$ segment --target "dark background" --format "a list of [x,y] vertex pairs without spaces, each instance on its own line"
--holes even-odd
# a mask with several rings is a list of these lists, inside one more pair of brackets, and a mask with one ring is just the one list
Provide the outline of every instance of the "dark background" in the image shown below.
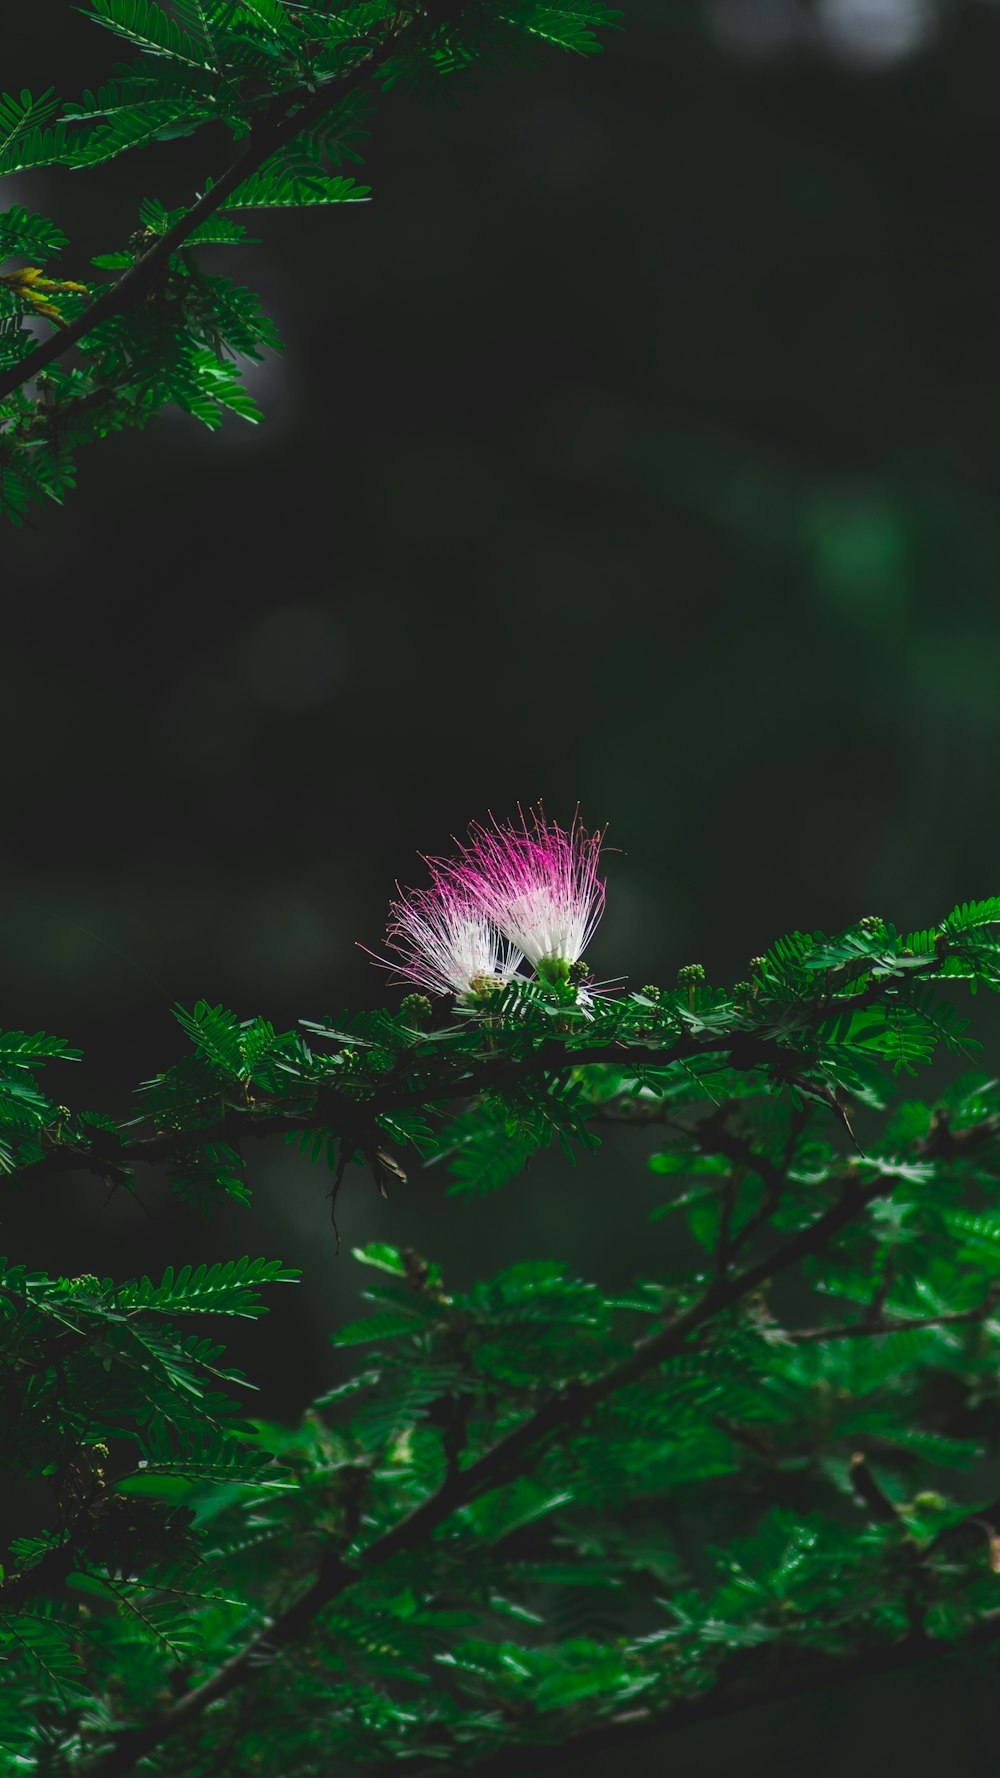
[[[530,66],[453,83],[430,110],[397,95],[381,103],[367,168],[372,204],[258,220],[262,249],[205,260],[261,288],[290,348],[249,375],[268,422],[209,435],[179,416],[85,458],[75,499],[2,536],[5,782],[0,903],[2,1020],[57,1029],[87,1049],[62,1096],[124,1109],[127,1086],[180,1052],[169,1004],[203,996],[288,1022],[382,999],[384,984],[354,944],[378,945],[391,886],[474,817],[543,796],[550,813],[610,824],[609,909],[591,954],[598,974],[665,980],[694,958],[722,981],[788,927],[834,927],[875,911],[903,926],[935,922],[956,900],[996,890],[999,652],[996,373],[999,6],[986,0],[634,0],[599,60],[539,52]],[[325,1334],[357,1305],[354,1262],[334,1259],[323,1176],[281,1148],[255,1158],[256,1204],[203,1226],[151,1181],[107,1204],[93,1180],[5,1189],[0,1243],[32,1265],[120,1274],[248,1249],[306,1266],[306,1282],[235,1343],[270,1412],[294,1414],[334,1373]],[[382,1205],[359,1173],[342,1203],[345,1245],[381,1236],[440,1256],[456,1285],[507,1259],[557,1252],[607,1279],[651,1264],[646,1216],[657,1195],[633,1140],[615,1163],[539,1164],[498,1198],[459,1203],[433,1169]],[[774,1754],[822,1773],[875,1774],[904,1732],[940,1764],[950,1703],[919,1682],[878,1688],[894,1734],[883,1748],[869,1706],[677,1742],[678,1771],[765,1770]],[[208,131],[88,174],[41,174],[6,182],[8,199],[46,209],[73,237],[66,274],[86,275],[88,254],[122,244],[144,194],[181,204],[227,161],[227,140]],[[3,85],[77,94],[107,77],[118,46],[63,0],[37,0],[4,25]],[[975,1694],[949,1744],[956,1769],[973,1772],[989,1703]]]

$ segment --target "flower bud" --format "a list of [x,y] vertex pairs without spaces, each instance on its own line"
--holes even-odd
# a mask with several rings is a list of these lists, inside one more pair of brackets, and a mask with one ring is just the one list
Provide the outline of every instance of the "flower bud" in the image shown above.
[[705,968],[697,962],[677,969],[677,986],[687,986],[689,1011],[694,1011],[697,984],[705,982]]
[[101,1282],[95,1274],[81,1274],[81,1275],[63,1280],[67,1288],[74,1294],[90,1294],[101,1293]]
[[412,993],[403,997],[400,1003],[400,1015],[417,1025],[428,1022],[432,1015],[432,1004],[428,996],[420,993]]
[[944,1497],[935,1491],[927,1490],[914,1495],[911,1505],[914,1510],[925,1512],[939,1512],[946,1509],[947,1503]]

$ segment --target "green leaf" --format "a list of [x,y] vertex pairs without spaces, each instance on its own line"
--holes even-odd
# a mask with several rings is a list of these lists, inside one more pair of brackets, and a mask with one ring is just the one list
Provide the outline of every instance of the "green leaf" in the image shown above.
[[53,128],[47,127],[58,105],[52,88],[36,98],[25,88],[18,97],[6,93],[0,94],[0,176],[66,159],[68,154],[68,139],[64,125],[58,124]]
[[331,1334],[331,1343],[338,1347],[391,1340],[404,1336],[411,1336],[420,1330],[423,1318],[415,1308],[411,1313],[388,1311],[351,1323]]
[[406,1277],[406,1267],[398,1249],[387,1244],[379,1242],[372,1242],[363,1247],[352,1248],[352,1255],[359,1262],[402,1278]]
[[44,217],[30,214],[23,206],[15,205],[0,215],[0,259],[14,254],[37,260],[49,259],[61,252],[69,242],[61,229]]
[[603,48],[596,34],[598,30],[619,25],[623,14],[618,8],[606,5],[603,0],[572,0],[572,4],[559,4],[557,0],[521,0],[521,4],[511,6],[508,16],[512,24],[550,44],[578,53],[595,53]]
[[287,1268],[280,1262],[245,1257],[212,1265],[185,1266],[175,1273],[174,1267],[167,1267],[159,1283],[155,1285],[147,1276],[132,1284],[121,1287],[116,1296],[121,1307],[151,1309],[171,1314],[190,1312],[220,1312],[253,1318],[263,1312],[263,1305],[256,1293],[260,1285],[297,1281],[301,1274],[297,1269]]
[[146,51],[197,67],[212,67],[211,61],[206,59],[204,38],[200,44],[180,26],[152,0],[90,0],[91,11],[97,20],[116,35]]
[[243,182],[225,202],[224,210],[255,208],[302,207],[368,201],[372,189],[368,186],[359,184],[350,176],[313,172],[296,174],[283,168],[270,172],[265,168]]
[[173,1008],[174,1016],[197,1049],[210,1061],[225,1072],[238,1078],[243,1066],[242,1039],[242,1026],[235,1014],[219,1005],[212,1007],[208,1002],[198,1001],[190,1013],[180,1006]]
[[985,900],[960,904],[942,921],[942,930],[955,934],[976,930],[985,925],[1000,923],[1000,897],[990,897]]

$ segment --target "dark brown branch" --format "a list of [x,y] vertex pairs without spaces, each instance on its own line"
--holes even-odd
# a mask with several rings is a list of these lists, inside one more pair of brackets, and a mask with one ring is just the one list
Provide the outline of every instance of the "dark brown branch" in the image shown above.
[[[871,1647],[849,1656],[784,1654],[778,1674],[756,1685],[742,1685],[736,1680],[659,1708],[637,1708],[626,1711],[557,1742],[510,1744],[463,1767],[471,1778],[518,1778],[521,1773],[568,1767],[574,1770],[590,1755],[613,1754],[631,1744],[675,1733],[711,1720],[914,1667],[967,1657],[971,1651],[991,1644],[1000,1634],[999,1610],[983,1617],[972,1630],[953,1640],[906,1637],[890,1644]],[[441,1770],[441,1760],[421,1764],[416,1758],[407,1763],[408,1778],[434,1778]],[[387,1768],[376,1768],[369,1778],[392,1778]]]
[[304,1633],[327,1605],[396,1555],[418,1548],[451,1514],[498,1485],[514,1478],[554,1440],[574,1433],[596,1406],[681,1352],[694,1332],[810,1253],[820,1250],[870,1203],[891,1189],[891,1176],[863,1183],[852,1177],[834,1204],[770,1255],[732,1278],[714,1278],[701,1298],[662,1327],[637,1342],[629,1355],[596,1377],[560,1388],[530,1416],[370,1544],[351,1565],[332,1552],[304,1594],[205,1682],[142,1727],[122,1733],[110,1752],[91,1765],[89,1778],[123,1778],[139,1760],[201,1716],[207,1706],[237,1690],[261,1664]]
[[756,1212],[748,1218],[739,1231],[735,1243],[737,1251],[744,1251],[754,1235],[771,1220],[779,1206],[789,1172],[797,1151],[799,1139],[809,1117],[801,1106],[793,1111],[789,1132],[781,1162],[777,1167],[771,1165],[766,1173],[758,1166],[756,1170],[767,1186],[765,1197]]
[[259,170],[265,161],[317,121],[347,92],[365,83],[395,45],[395,33],[388,33],[378,45],[371,47],[341,75],[327,81],[315,92],[304,89],[278,96],[255,123],[240,153],[196,203],[108,288],[71,321],[57,330],[21,361],[0,374],[0,401],[8,396],[67,351],[102,322],[128,308],[165,273],[171,259],[202,223],[218,211],[243,181]]
[[714,1256],[716,1271],[719,1276],[725,1276],[732,1261],[734,1250],[734,1244],[732,1236],[732,1221],[737,1206],[739,1191],[739,1185],[734,1175],[730,1173],[723,1188],[718,1233]]
[[755,1172],[766,1185],[782,1188],[785,1174],[766,1156],[753,1149],[747,1140],[729,1127],[729,1115],[738,1108],[739,1101],[728,1101],[707,1113],[700,1121],[689,1121],[677,1118],[663,1101],[638,1101],[630,1095],[618,1100],[611,1100],[597,1108],[590,1121],[619,1126],[665,1127],[687,1138],[703,1153],[723,1156],[748,1171]]
[[[85,1149],[64,1143],[55,1144],[42,1159],[22,1165],[35,1176],[90,1171],[114,1184],[126,1182],[135,1166],[174,1162],[195,1148],[235,1139],[323,1129],[370,1145],[377,1116],[416,1105],[429,1107],[503,1088],[529,1073],[556,1073],[582,1066],[607,1063],[660,1069],[716,1053],[734,1070],[768,1065],[802,1093],[817,1092],[801,1074],[802,1064],[784,1024],[781,1037],[767,1029],[684,1035],[660,1044],[621,1039],[588,1045],[585,1031],[571,1034],[569,1042],[547,1037],[532,1052],[518,1057],[473,1055],[443,1069],[428,1063],[407,1078],[356,1084],[368,1098],[328,1087],[319,1091],[315,1108],[305,1115],[230,1106],[224,1118],[200,1129],[164,1131],[112,1146],[104,1132],[96,1132]],[[787,1156],[779,1170],[732,1132],[727,1153],[762,1176],[769,1190],[764,1204],[737,1235],[734,1246],[740,1250],[773,1212],[794,1152],[801,1124],[793,1123]],[[857,996],[828,997],[803,1006],[802,1032],[818,1026],[846,1008],[859,1009],[891,992],[891,978],[882,978]],[[921,1151],[927,1155],[944,1154],[969,1146],[971,1132],[949,1133],[941,1119]],[[936,955],[906,975],[935,976],[942,961]],[[370,53],[364,66],[369,73],[385,49]],[[830,1093],[825,1099],[846,1123],[845,1113]],[[297,113],[293,135],[302,127],[303,112]],[[167,235],[152,250],[155,254],[171,238]],[[1000,1119],[982,1121],[991,1123],[991,1134],[1000,1126]]]
[[637,1101],[629,1095],[618,1102],[613,1100],[598,1108],[591,1121],[616,1125],[666,1127],[689,1139],[702,1153],[720,1155],[746,1171],[757,1175],[767,1189],[761,1205],[734,1234],[731,1227],[738,1203],[738,1189],[732,1180],[724,1187],[716,1262],[722,1272],[746,1249],[753,1235],[772,1218],[781,1200],[807,1114],[800,1107],[793,1112],[784,1154],[778,1164],[757,1150],[727,1123],[731,1112],[738,1109],[739,1101],[726,1102],[696,1123],[674,1117],[664,1102]]
[[[723,1056],[731,1068],[745,1069],[764,1064],[780,1069],[795,1083],[795,1055],[786,1045],[765,1034],[732,1032],[722,1035],[684,1036],[662,1045],[630,1043],[624,1039],[590,1047],[546,1039],[532,1053],[515,1058],[490,1056],[466,1057],[460,1067],[435,1072],[428,1066],[417,1081],[358,1082],[363,1092],[370,1087],[370,1098],[351,1097],[345,1089],[321,1088],[314,1110],[304,1115],[229,1106],[225,1117],[201,1128],[159,1132],[124,1143],[109,1143],[106,1132],[97,1132],[86,1148],[60,1141],[40,1160],[22,1164],[35,1177],[78,1171],[93,1172],[113,1183],[124,1183],[133,1167],[174,1162],[193,1149],[250,1136],[255,1138],[327,1128],[362,1142],[371,1138],[375,1119],[381,1114],[420,1105],[426,1107],[472,1098],[486,1090],[501,1090],[528,1074],[555,1074],[586,1065],[613,1063],[666,1069],[675,1063],[711,1054]],[[757,1171],[768,1164],[745,1145],[738,1152]],[[742,1139],[732,1136],[733,1152]]]
[[1000,1286],[980,1303],[966,1310],[925,1316],[888,1318],[807,1329],[785,1330],[785,1337],[795,1343],[851,1338],[869,1338],[927,1328],[975,1324],[985,1321],[1000,1303]]
[[976,1151],[1000,1134],[1000,1115],[991,1114],[958,1131],[952,1131],[948,1111],[939,1106],[933,1111],[929,1133],[917,1146],[917,1153],[922,1158],[949,1160],[961,1158]]
[[[124,1184],[135,1166],[172,1164],[196,1148],[252,1137],[257,1140],[276,1135],[328,1129],[362,1146],[371,1141],[377,1116],[416,1105],[432,1107],[505,1087],[527,1074],[555,1074],[586,1065],[612,1064],[661,1069],[706,1055],[719,1054],[720,1065],[742,1070],[761,1065],[776,1069],[794,1086],[803,1086],[795,1067],[802,1062],[788,1043],[764,1031],[682,1036],[664,1044],[631,1043],[625,1038],[597,1045],[547,1038],[531,1053],[516,1058],[482,1055],[463,1058],[461,1065],[421,1069],[419,1077],[358,1084],[368,1098],[350,1096],[350,1088],[320,1088],[313,1111],[298,1114],[233,1105],[223,1118],[201,1128],[159,1132],[124,1143],[110,1142],[105,1132],[95,1132],[85,1148],[61,1140],[41,1160],[23,1163],[20,1169],[37,1177],[85,1171]],[[734,1253],[744,1249],[755,1232],[771,1218],[780,1198],[805,1119],[802,1111],[795,1113],[784,1158],[777,1166],[734,1132],[712,1125],[712,1146],[705,1151],[720,1153],[758,1174],[768,1188],[763,1204],[734,1236]],[[959,1132],[950,1132],[943,1114],[937,1115],[930,1134],[917,1149],[922,1158],[948,1159],[971,1151],[998,1135],[1000,1117],[990,1116]],[[607,1107],[595,1107],[592,1120],[634,1125],[672,1122],[659,1104],[647,1112],[615,1117]],[[701,1142],[703,1131],[677,1121],[677,1130]]]

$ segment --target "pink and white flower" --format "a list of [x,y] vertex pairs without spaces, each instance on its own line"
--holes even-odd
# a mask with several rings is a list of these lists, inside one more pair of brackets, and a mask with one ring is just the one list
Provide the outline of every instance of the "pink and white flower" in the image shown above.
[[579,978],[575,970],[604,910],[605,888],[597,873],[603,834],[586,832],[576,816],[568,832],[545,817],[541,807],[525,816],[519,809],[520,825],[473,826],[460,863],[453,868],[452,879],[456,887],[530,964],[544,981],[560,986]]
[[399,960],[387,962],[397,978],[439,995],[453,994],[468,1004],[505,985],[515,974],[522,957],[498,932],[458,879],[439,875],[435,869],[430,889],[400,891],[399,899],[390,903],[386,942]]

